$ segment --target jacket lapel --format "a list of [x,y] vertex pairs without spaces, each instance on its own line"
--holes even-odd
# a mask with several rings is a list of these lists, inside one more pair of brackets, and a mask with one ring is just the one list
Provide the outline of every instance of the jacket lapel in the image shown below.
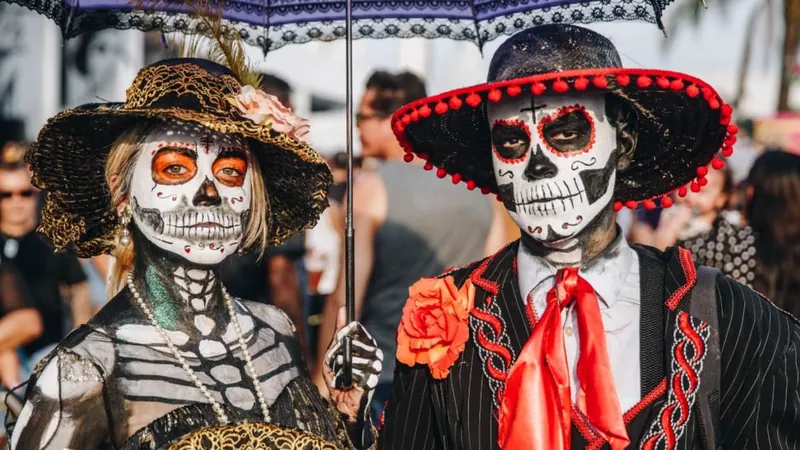
[[[664,365],[667,382],[667,398],[657,411],[640,442],[642,449],[662,449],[691,448],[694,434],[692,416],[698,386],[706,353],[705,349],[709,334],[709,328],[707,323],[691,316],[688,312],[692,289],[696,283],[696,269],[690,252],[681,248],[675,248],[667,251],[662,257],[666,262],[666,269],[663,283],[664,313],[663,344]],[[647,281],[642,277],[642,281],[645,285]],[[643,362],[648,359],[643,354]]]
[[507,374],[531,332],[527,322],[525,308],[519,292],[519,285],[516,270],[517,241],[508,246],[476,269],[469,277],[478,290],[474,307],[470,314],[470,322],[471,342],[477,347],[486,379],[492,392],[492,399],[496,411],[499,404]]

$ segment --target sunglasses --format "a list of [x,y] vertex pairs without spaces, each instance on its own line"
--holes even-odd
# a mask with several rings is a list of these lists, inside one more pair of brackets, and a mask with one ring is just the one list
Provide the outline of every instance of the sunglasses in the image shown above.
[[15,196],[19,196],[23,198],[31,198],[34,194],[34,192],[31,188],[26,190],[12,192],[4,191],[0,191],[0,200],[8,199]]

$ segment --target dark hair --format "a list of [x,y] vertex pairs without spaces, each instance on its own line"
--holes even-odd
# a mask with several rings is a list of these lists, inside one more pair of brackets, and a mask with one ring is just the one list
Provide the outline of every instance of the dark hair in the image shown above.
[[261,80],[261,89],[267,93],[276,96],[280,102],[286,106],[291,108],[291,99],[292,89],[289,83],[277,76],[272,74],[264,73]]
[[27,168],[27,164],[24,159],[25,154],[30,146],[24,142],[9,141],[0,148],[0,170],[13,171]]
[[403,72],[398,74],[394,74],[384,71],[376,71],[369,78],[366,84],[366,88],[374,90],[376,95],[370,106],[380,114],[384,116],[388,117],[401,107],[410,102],[426,96],[425,84],[421,78],[410,72]]
[[88,75],[88,50],[91,43],[97,36],[97,32],[89,32],[77,36],[76,39],[78,39],[77,48],[74,54],[74,64],[79,73],[84,76]]
[[756,277],[753,283],[754,288],[768,297],[778,306],[796,316],[800,316],[800,244],[800,156],[780,151],[767,151],[756,160],[748,175],[748,183],[753,192],[746,207],[746,216],[755,235],[756,261]]

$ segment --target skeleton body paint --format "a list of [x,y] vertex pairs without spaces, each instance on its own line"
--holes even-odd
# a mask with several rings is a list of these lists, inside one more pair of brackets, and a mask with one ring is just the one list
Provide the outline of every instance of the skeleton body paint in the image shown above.
[[617,160],[616,127],[609,122],[605,112],[605,98],[601,96],[580,96],[550,96],[509,98],[497,104],[490,104],[488,111],[492,136],[493,163],[500,196],[511,217],[525,233],[534,239],[562,252],[572,254],[577,245],[573,240],[591,223],[607,212],[613,196]]
[[135,222],[146,238],[162,249],[181,255],[191,262],[201,264],[217,264],[240,246],[250,207],[251,187],[249,168],[249,151],[241,138],[210,133],[195,125],[179,124],[164,128],[158,128],[146,138],[134,169],[130,201]]

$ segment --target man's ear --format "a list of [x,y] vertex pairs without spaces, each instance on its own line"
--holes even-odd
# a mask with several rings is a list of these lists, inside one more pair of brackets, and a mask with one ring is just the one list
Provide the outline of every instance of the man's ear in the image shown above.
[[633,125],[625,121],[619,121],[617,128],[617,144],[618,152],[617,171],[625,171],[631,164],[638,141],[638,132]]

